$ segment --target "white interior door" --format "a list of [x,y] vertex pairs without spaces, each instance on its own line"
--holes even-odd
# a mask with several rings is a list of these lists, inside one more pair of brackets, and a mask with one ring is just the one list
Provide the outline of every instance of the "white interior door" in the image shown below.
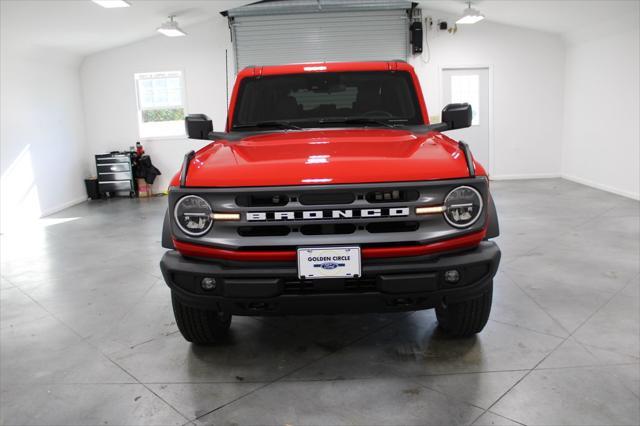
[[444,68],[442,72],[443,92],[442,102],[443,106],[450,103],[460,103],[465,102],[471,104],[473,116],[472,127],[446,132],[453,139],[465,141],[469,146],[475,159],[480,162],[489,172],[489,161],[490,157],[489,140],[489,68],[466,68],[462,69]]

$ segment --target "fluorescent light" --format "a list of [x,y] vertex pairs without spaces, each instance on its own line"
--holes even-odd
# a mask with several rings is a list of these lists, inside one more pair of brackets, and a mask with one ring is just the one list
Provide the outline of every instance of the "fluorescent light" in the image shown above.
[[473,24],[478,22],[484,19],[484,15],[479,12],[478,10],[471,7],[471,1],[469,1],[468,6],[465,10],[462,16],[456,22],[456,24]]
[[121,8],[130,7],[131,5],[127,1],[123,0],[91,0],[95,3],[105,8]]
[[157,31],[164,35],[168,37],[179,37],[184,36],[187,34],[186,33],[179,29],[165,28],[158,28],[158,30]]
[[187,33],[180,29],[177,22],[174,21],[175,15],[171,15],[173,16],[169,16],[169,20],[163,23],[157,30],[160,33],[166,36],[171,37],[178,37],[187,35]]

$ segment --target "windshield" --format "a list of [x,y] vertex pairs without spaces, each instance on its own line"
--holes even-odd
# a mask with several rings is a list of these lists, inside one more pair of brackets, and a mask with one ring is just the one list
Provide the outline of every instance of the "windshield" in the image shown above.
[[308,73],[245,78],[241,83],[234,112],[232,130],[270,127],[277,128],[290,128],[350,126],[386,126],[424,124],[410,73],[404,72],[376,71],[378,72]]

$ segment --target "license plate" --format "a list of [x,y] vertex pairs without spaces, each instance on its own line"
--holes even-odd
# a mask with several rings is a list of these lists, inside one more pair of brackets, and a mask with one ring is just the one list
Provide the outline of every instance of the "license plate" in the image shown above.
[[299,278],[304,279],[340,278],[355,278],[361,276],[361,260],[360,247],[326,247],[322,248],[299,248],[297,253],[298,263],[298,274]]

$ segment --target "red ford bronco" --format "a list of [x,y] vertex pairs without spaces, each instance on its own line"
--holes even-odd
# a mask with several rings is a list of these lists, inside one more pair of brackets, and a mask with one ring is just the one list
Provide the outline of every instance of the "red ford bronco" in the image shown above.
[[442,123],[430,124],[419,81],[412,67],[405,62],[385,62],[301,64],[277,66],[249,67],[238,74],[230,103],[225,132],[213,132],[210,119],[200,114],[186,117],[188,137],[213,141],[208,146],[186,155],[180,172],[173,178],[169,190],[169,206],[165,216],[162,243],[167,249],[160,264],[165,281],[171,289],[174,313],[179,330],[187,341],[203,344],[215,342],[229,330],[232,315],[278,315],[404,311],[435,308],[439,326],[452,336],[468,336],[481,331],[489,318],[492,298],[492,281],[499,264],[500,250],[490,239],[499,235],[498,222],[485,169],[473,159],[466,143],[454,141],[440,132],[471,126],[471,107],[467,104],[451,104],[442,109]]

